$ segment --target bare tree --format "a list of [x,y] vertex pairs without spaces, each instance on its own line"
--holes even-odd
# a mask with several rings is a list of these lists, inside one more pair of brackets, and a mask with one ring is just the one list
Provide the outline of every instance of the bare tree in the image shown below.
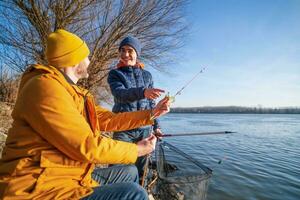
[[4,102],[7,104],[13,104],[16,98],[17,94],[17,89],[19,82],[19,76],[9,71],[12,71],[8,69],[4,69],[3,65],[0,65],[0,102]]
[[84,39],[88,44],[91,50],[91,63],[89,71],[90,75],[89,79],[80,83],[104,99],[108,98],[107,91],[109,91],[106,81],[108,71],[118,56],[118,44],[122,38],[129,34],[133,35],[139,38],[143,45],[142,61],[149,65],[158,69],[162,70],[166,63],[170,63],[173,57],[172,53],[182,45],[181,40],[184,35],[186,28],[183,16],[183,7],[187,0],[2,0],[0,3],[0,16],[2,20],[0,23],[0,55],[7,66],[19,72],[24,71],[29,64],[36,62],[46,64],[44,53],[46,45],[46,40],[49,33],[59,28],[63,28],[75,33]]

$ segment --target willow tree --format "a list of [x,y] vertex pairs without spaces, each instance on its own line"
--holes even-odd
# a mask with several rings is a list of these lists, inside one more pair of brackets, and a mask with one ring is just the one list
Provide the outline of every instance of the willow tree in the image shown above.
[[106,78],[108,71],[116,60],[118,55],[118,44],[122,38],[129,34],[133,35],[139,38],[143,44],[142,55],[142,61],[151,66],[160,69],[172,60],[174,51],[183,44],[179,41],[182,41],[186,28],[183,17],[183,8],[186,2],[185,0],[2,0],[0,3],[0,56],[5,66],[10,68],[21,74],[30,64],[38,62],[38,63],[47,64],[44,54],[48,34],[56,29],[63,28],[77,34],[86,41],[91,50],[90,58],[91,62],[89,70],[90,78],[80,83],[92,91],[99,98],[106,98],[105,94],[109,94],[106,82]]

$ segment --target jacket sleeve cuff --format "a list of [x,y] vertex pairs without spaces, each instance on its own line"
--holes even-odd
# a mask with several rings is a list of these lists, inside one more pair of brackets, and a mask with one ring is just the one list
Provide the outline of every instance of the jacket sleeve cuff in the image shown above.
[[138,148],[136,144],[123,141],[119,141],[109,138],[102,137],[101,142],[101,146],[98,147],[97,150],[98,151],[96,155],[98,156],[96,160],[94,162],[98,163],[107,164],[131,164],[135,163],[138,157]]
[[158,119],[154,119],[154,121],[153,130],[157,130],[156,129],[160,128],[159,120]]
[[140,87],[138,91],[138,98],[140,99],[144,99],[145,97],[144,92],[146,88],[144,87]]

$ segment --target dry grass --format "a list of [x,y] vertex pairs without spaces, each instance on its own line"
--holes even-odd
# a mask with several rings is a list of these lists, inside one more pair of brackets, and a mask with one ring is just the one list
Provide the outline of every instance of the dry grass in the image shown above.
[[12,109],[11,106],[7,105],[6,103],[0,102],[0,159],[1,157],[3,147],[5,144],[6,136],[7,132],[10,127],[12,122],[11,113]]

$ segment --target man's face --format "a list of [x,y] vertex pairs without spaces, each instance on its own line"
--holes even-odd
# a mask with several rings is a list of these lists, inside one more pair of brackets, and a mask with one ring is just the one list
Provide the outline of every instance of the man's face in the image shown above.
[[125,45],[123,46],[122,46],[119,52],[120,54],[120,58],[121,60],[125,65],[132,66],[136,65],[137,57],[136,51],[131,46]]
[[78,79],[84,78],[88,78],[89,74],[88,75],[88,70],[87,70],[90,63],[90,61],[88,57],[86,58],[82,61],[81,61],[77,67],[75,72]]

